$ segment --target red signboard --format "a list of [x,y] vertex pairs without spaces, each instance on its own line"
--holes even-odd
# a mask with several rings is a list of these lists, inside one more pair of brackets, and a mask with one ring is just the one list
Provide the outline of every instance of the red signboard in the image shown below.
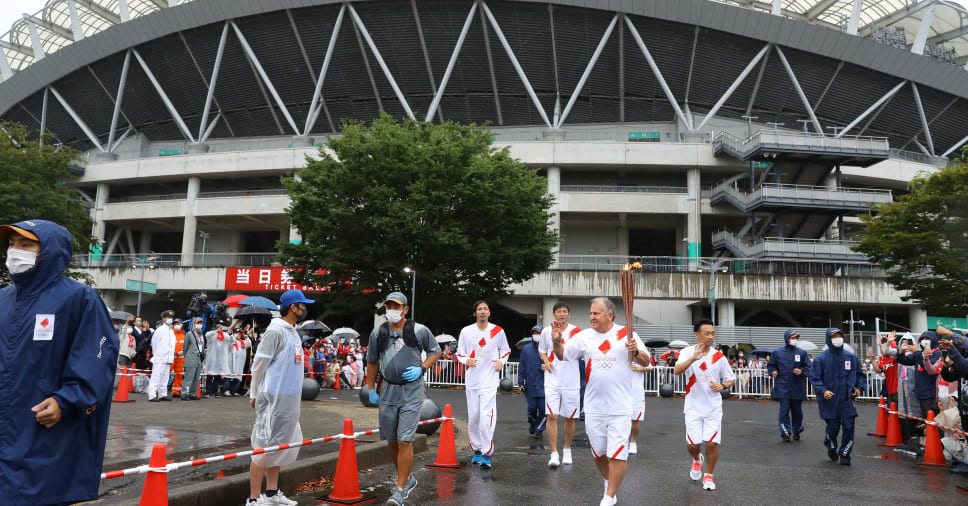
[[316,285],[302,285],[293,281],[291,274],[295,271],[284,267],[235,267],[226,269],[225,287],[226,291],[258,291],[281,292],[293,289],[297,289],[307,292],[327,292],[329,288]]

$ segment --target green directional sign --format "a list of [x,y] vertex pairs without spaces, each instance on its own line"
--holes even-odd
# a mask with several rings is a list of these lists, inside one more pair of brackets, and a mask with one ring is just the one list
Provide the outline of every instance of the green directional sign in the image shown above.
[[927,316],[927,327],[931,329],[942,326],[948,329],[952,329],[956,328],[963,329],[968,329],[968,318],[933,316]]
[[661,138],[661,132],[628,132],[628,139],[631,140],[659,139]]
[[183,154],[183,150],[179,148],[173,148],[169,149],[163,149],[159,150],[159,156],[174,156]]
[[96,243],[91,246],[91,250],[90,259],[92,261],[98,262],[102,260],[103,254],[103,245],[100,243]]
[[[130,280],[130,279],[126,281],[125,291],[131,291],[138,292],[140,283],[138,280]],[[145,293],[153,294],[157,293],[157,285],[154,283],[145,282],[141,291]]]
[[770,162],[764,161],[754,161],[752,162],[754,170],[755,169],[768,169],[770,166]]

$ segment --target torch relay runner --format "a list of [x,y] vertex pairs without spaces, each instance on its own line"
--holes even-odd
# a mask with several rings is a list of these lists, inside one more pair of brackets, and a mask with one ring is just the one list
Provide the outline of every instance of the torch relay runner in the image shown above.
[[581,331],[565,343],[563,339],[563,325],[554,325],[551,334],[555,355],[558,360],[574,361],[583,358],[586,362],[585,422],[587,434],[596,465],[605,480],[605,492],[599,506],[611,506],[617,504],[616,495],[626,471],[629,440],[633,410],[639,390],[632,383],[638,378],[631,365],[636,364],[644,367],[650,365],[650,356],[636,333],[625,327],[614,324],[615,304],[608,298],[600,297],[592,300],[590,308],[590,323],[592,328]]

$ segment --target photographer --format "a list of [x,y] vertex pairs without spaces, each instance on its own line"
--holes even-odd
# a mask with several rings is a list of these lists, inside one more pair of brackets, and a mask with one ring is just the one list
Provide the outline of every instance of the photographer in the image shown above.
[[932,331],[927,331],[922,333],[919,339],[919,346],[905,344],[900,347],[897,360],[901,364],[909,366],[915,366],[915,396],[917,397],[920,409],[920,418],[927,418],[928,411],[938,412],[937,399],[937,382],[938,374],[941,368],[941,351],[938,347],[938,338],[936,333]]
[[[968,351],[968,340],[963,336],[943,327],[939,327],[935,330],[939,338],[938,344],[942,354],[943,366],[940,374],[944,380],[958,385],[957,394],[957,411],[959,419],[957,423],[949,421],[950,425],[964,427],[964,422],[968,416],[968,358],[964,358]],[[965,438],[959,434],[952,434],[942,438],[942,443],[944,447],[957,463],[950,471],[959,473],[968,473],[968,451],[966,447]]]

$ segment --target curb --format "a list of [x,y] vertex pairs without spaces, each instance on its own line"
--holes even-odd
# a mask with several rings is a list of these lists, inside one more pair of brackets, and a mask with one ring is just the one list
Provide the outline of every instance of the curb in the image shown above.
[[[169,506],[206,506],[216,504],[244,504],[249,494],[249,472],[244,472],[217,480],[202,482],[174,489],[169,491],[168,502]],[[339,451],[324,454],[295,462],[282,468],[279,479],[279,488],[285,491],[289,491],[298,484],[322,476],[335,474]],[[370,468],[391,463],[386,441],[358,445],[356,451],[358,468]],[[429,448],[427,435],[417,434],[413,442],[414,454],[425,451]],[[135,501],[127,504],[137,504]]]

